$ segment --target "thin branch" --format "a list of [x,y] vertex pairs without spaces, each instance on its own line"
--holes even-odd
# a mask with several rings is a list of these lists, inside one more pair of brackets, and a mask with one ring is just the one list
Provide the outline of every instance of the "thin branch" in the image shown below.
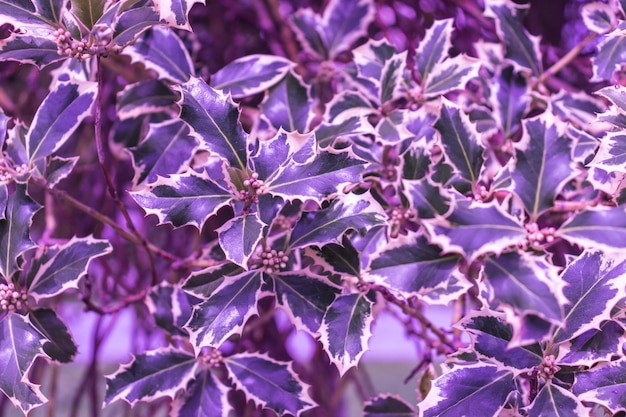
[[577,57],[580,53],[588,44],[600,35],[597,33],[589,33],[583,40],[549,68],[542,73],[539,78],[539,83],[544,83],[548,78],[557,73],[566,66]]

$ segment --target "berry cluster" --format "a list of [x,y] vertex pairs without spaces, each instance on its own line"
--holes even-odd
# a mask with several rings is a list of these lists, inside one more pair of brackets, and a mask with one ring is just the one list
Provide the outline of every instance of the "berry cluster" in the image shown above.
[[398,207],[394,207],[388,215],[390,220],[390,237],[395,238],[401,234],[405,234],[407,229],[414,229],[413,225],[416,214],[414,210],[410,208]]
[[490,195],[490,192],[485,185],[480,185],[477,191],[474,196],[474,200],[478,202],[484,202],[489,199]]
[[255,172],[253,172],[250,177],[250,178],[243,181],[243,186],[247,188],[246,190],[240,190],[239,195],[240,200],[244,202],[248,206],[258,202],[257,196],[264,193],[266,189],[266,187],[263,180],[258,179],[259,175]]
[[6,311],[12,311],[19,310],[27,299],[27,295],[23,292],[17,291],[13,283],[9,283],[7,284],[0,284],[0,309]]
[[0,166],[0,183],[8,183],[12,182],[15,176],[19,176],[29,171],[28,165],[24,164],[16,167],[12,169],[8,169]]
[[538,223],[529,223],[525,225],[527,232],[527,241],[531,247],[537,247],[542,245],[554,242],[556,229],[553,227],[546,227],[539,229]]
[[272,273],[277,272],[287,267],[287,263],[289,259],[285,252],[267,248],[261,254],[261,264],[263,268],[265,273]]
[[553,375],[557,373],[560,369],[556,364],[556,360],[554,355],[547,355],[543,360],[541,364],[537,367],[538,376],[543,379],[547,381],[552,379]]
[[202,364],[206,367],[216,368],[220,365],[223,359],[222,352],[217,349],[211,349],[201,357]]
[[57,51],[59,55],[67,55],[79,59],[84,59],[92,53],[86,41],[74,39],[70,32],[63,28],[58,28],[53,34],[55,39],[54,39],[57,44]]

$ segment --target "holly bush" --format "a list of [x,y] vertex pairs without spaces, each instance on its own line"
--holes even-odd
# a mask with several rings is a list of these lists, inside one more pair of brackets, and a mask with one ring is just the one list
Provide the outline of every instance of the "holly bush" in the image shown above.
[[[86,311],[99,317],[81,392],[75,393],[74,416],[84,395],[95,417],[104,406],[124,400],[129,415],[151,415],[160,409],[172,416],[340,416],[347,385],[359,383],[358,367],[380,310],[391,311],[408,331],[407,349],[417,346],[418,403],[411,404],[390,392],[363,398],[363,416],[606,416],[626,413],[626,196],[625,1],[572,1],[520,4],[507,0],[464,1],[339,0],[300,2],[281,0],[211,1],[163,0],[0,0],[0,107],[0,308],[0,391],[24,415],[48,401],[40,389],[41,371],[73,361],[79,349],[62,315]],[[157,339],[153,348],[137,349],[132,359],[107,376],[104,396],[99,391],[104,318],[131,311],[139,325],[129,339]],[[293,333],[308,334],[315,350],[307,361],[296,360],[287,342]],[[436,325],[428,312],[431,306],[446,306],[454,315],[449,326]]]

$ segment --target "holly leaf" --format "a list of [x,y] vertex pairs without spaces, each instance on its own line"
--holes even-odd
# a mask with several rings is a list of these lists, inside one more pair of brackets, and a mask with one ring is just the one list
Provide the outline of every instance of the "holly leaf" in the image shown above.
[[564,288],[563,292],[569,303],[564,305],[564,324],[556,329],[553,335],[553,340],[557,343],[572,339],[591,329],[599,329],[602,322],[611,319],[611,310],[618,301],[626,297],[626,289],[623,284],[626,274],[626,260],[622,257],[608,257],[598,251],[585,251],[564,270],[561,279],[567,284]]
[[308,394],[309,385],[301,381],[295,373],[289,363],[275,360],[264,354],[252,353],[238,353],[224,359],[224,363],[230,377],[237,388],[245,393],[246,399],[251,399],[256,405],[273,410],[280,415],[288,413],[297,416],[316,405]]
[[624,171],[626,168],[626,135],[620,131],[615,131],[613,132],[609,132],[600,139],[600,145],[592,161],[588,165],[600,168],[609,172],[618,171]]
[[573,243],[584,247],[602,249],[608,252],[614,252],[622,248],[626,247],[626,213],[623,207],[615,207],[606,209],[588,209],[573,216],[564,223],[556,232],[556,236],[561,237]]
[[465,55],[457,55],[442,62],[434,66],[434,67],[422,84],[422,93],[424,97],[429,98],[443,95],[451,91],[464,88],[465,84],[471,79],[478,76],[478,71],[480,67],[480,61]]
[[115,373],[106,376],[106,390],[104,404],[106,406],[117,400],[122,400],[133,406],[139,401],[149,402],[158,398],[167,397],[173,399],[178,391],[185,388],[194,377],[198,364],[196,358],[189,353],[171,348],[161,348],[138,355],[129,363],[121,366]]
[[371,333],[371,327],[373,320],[373,303],[366,294],[358,293],[338,296],[328,309],[324,317],[320,331],[322,344],[325,350],[329,355],[332,363],[336,365],[340,375],[344,375],[350,368],[357,365],[361,356],[365,353]]
[[247,213],[229,220],[217,230],[220,245],[224,252],[227,259],[240,266],[247,268],[249,259],[253,255],[255,250],[263,235],[263,230],[268,226],[259,219],[258,213]]
[[176,102],[180,97],[170,89],[165,82],[157,79],[145,80],[126,86],[122,91],[118,93],[116,102],[117,114],[120,120],[126,120],[146,115],[164,112],[171,112]]
[[516,390],[512,372],[501,369],[495,366],[477,363],[472,365],[455,366],[451,371],[445,373],[434,381],[431,390],[423,401],[418,404],[420,417],[454,417],[458,416],[471,417],[496,417],[503,408],[512,392]]
[[257,310],[257,303],[261,296],[262,274],[258,269],[253,271],[246,271],[234,276],[225,276],[222,283],[211,293],[207,299],[193,307],[192,316],[184,328],[189,332],[191,342],[197,353],[205,346],[217,348],[231,336],[240,333],[245,323]]
[[324,59],[329,58],[323,32],[323,25],[321,17],[309,8],[304,8],[296,11],[291,17],[289,22],[294,33],[298,41],[304,50],[314,56]]
[[518,221],[506,213],[494,202],[487,204],[474,203],[468,200],[460,200],[456,205],[451,214],[445,219],[440,218],[423,220],[423,223],[429,232],[432,243],[438,244],[446,252],[458,253],[471,261],[483,255],[490,253],[500,254],[508,247],[523,243],[526,237],[526,230]]
[[600,362],[606,362],[611,361],[612,357],[621,355],[622,343],[622,339],[624,335],[624,328],[614,320],[608,320],[599,325],[600,329],[590,329],[568,342],[560,344],[560,357],[557,363],[572,366],[582,366],[591,367]]
[[154,214],[158,216],[160,223],[171,223],[175,228],[189,224],[201,229],[205,221],[222,207],[228,204],[233,197],[230,190],[224,188],[213,180],[211,174],[217,170],[205,171],[198,173],[190,170],[183,174],[173,175],[169,178],[159,177],[157,181],[142,190],[130,194],[134,200],[149,214]]
[[393,289],[401,292],[408,297],[418,294],[423,294],[427,291],[441,286],[445,287],[459,260],[459,256],[455,254],[444,255],[439,247],[429,244],[425,236],[421,234],[411,234],[395,239],[381,252],[372,257],[367,269],[370,275],[376,279],[382,280],[383,284]]
[[416,51],[415,64],[417,70],[423,83],[429,76],[435,66],[440,63],[448,57],[448,52],[451,46],[451,36],[453,29],[453,19],[443,19],[439,20],[435,20],[430,28],[426,30],[425,34]]
[[419,180],[405,180],[402,182],[404,186],[412,208],[413,208],[418,219],[434,218],[438,216],[445,216],[449,211],[451,206],[450,203],[451,197],[445,189],[435,184],[428,178],[424,178]]
[[273,55],[251,54],[237,59],[228,64],[211,76],[211,86],[215,89],[230,93],[233,98],[241,98],[254,95],[265,91],[274,86],[288,74],[290,70],[295,67],[294,63],[285,58]]
[[154,2],[159,14],[160,20],[166,22],[171,27],[188,30],[192,30],[188,20],[188,15],[194,4],[198,3],[201,4],[205,4],[205,0],[157,0]]
[[187,168],[192,157],[199,143],[190,131],[189,126],[180,120],[175,119],[155,124],[150,124],[149,130],[144,140],[137,146],[129,150],[133,158],[135,173],[133,181],[137,184],[144,182],[153,183],[158,180],[159,176],[163,177],[183,171]]
[[192,272],[185,282],[183,288],[186,294],[193,298],[199,299],[200,301],[205,300],[223,283],[226,276],[238,275],[244,271],[240,266],[230,262],[226,262],[215,266],[211,266],[199,271]]
[[496,111],[494,113],[505,137],[510,138],[514,137],[521,127],[521,122],[522,118],[526,113],[530,104],[530,92],[525,77],[521,74],[515,72],[512,66],[504,69],[498,74],[497,74],[491,96],[494,107]]
[[545,117],[539,117],[523,121],[524,135],[517,147],[515,161],[511,160],[515,167],[512,171],[513,189],[521,199],[527,211],[534,221],[544,211],[553,206],[555,197],[566,182],[575,176],[576,172],[572,167],[572,160],[571,141],[567,136],[559,134],[557,126]]
[[384,223],[383,211],[381,206],[368,194],[360,195],[348,194],[340,198],[335,199],[328,208],[304,213],[302,217],[296,224],[291,234],[289,245],[291,249],[299,248],[313,245],[322,246],[328,243],[339,243],[341,237],[346,230],[353,229],[363,235],[374,226]]
[[71,4],[71,11],[74,16],[80,20],[90,31],[96,23],[102,16],[105,10],[110,3],[109,0],[70,0]]
[[261,117],[276,129],[282,128],[287,131],[291,132],[296,131],[303,133],[308,131],[308,127],[313,115],[312,101],[309,96],[309,89],[299,76],[292,72],[288,72],[280,82],[271,87],[260,106],[262,113]]
[[298,328],[306,330],[313,335],[317,334],[327,309],[333,302],[340,289],[322,276],[318,275],[307,269],[296,272],[280,272],[272,275],[277,304],[284,309]]
[[367,35],[367,30],[368,26],[374,19],[375,9],[371,0],[331,0],[327,5],[324,11],[322,21],[324,29],[323,36],[328,54],[328,59],[332,59],[345,50],[349,50],[354,43],[360,38]]
[[191,77],[187,82],[181,85],[182,98],[180,118],[189,124],[200,139],[203,147],[227,161],[231,167],[245,170],[247,165],[247,137],[239,120],[239,109],[228,95],[209,86],[200,78]]
[[61,181],[69,176],[78,162],[79,156],[67,158],[55,157],[57,156],[51,158],[46,166],[44,174],[45,176],[47,187],[53,188]]
[[26,136],[26,148],[30,164],[50,155],[61,147],[70,137],[84,119],[91,115],[93,106],[95,102],[97,93],[97,82],[85,82],[72,81],[59,83],[48,95],[38,109]]
[[381,395],[366,402],[363,410],[364,414],[363,417],[412,417],[416,416],[416,411],[404,400],[396,396],[385,394],[386,395]]
[[190,416],[199,417],[228,417],[232,408],[228,402],[227,397],[229,391],[225,386],[220,383],[210,370],[205,370],[196,375],[194,380],[189,383],[183,394],[175,398],[171,406],[170,417],[186,417]]
[[30,238],[30,228],[34,214],[39,209],[39,205],[32,200],[26,194],[26,185],[22,184],[16,184],[15,191],[7,198],[6,209],[4,219],[0,220],[0,273],[5,277],[10,279],[16,271],[21,270],[21,255],[26,251],[37,246]]
[[576,378],[572,390],[573,394],[577,396],[580,401],[586,401],[596,404],[603,405],[613,413],[626,411],[626,358],[622,358],[616,361],[601,364],[585,372],[580,372],[576,374]]
[[590,31],[600,34],[603,34],[609,32],[615,28],[617,21],[615,13],[610,5],[597,2],[584,4],[581,11],[582,18],[585,25]]
[[67,326],[57,315],[54,310],[43,308],[29,311],[28,320],[30,323],[45,339],[43,346],[43,350],[50,359],[63,363],[72,362],[77,352],[77,347]]
[[0,366],[2,370],[0,381],[0,390],[8,397],[12,404],[20,409],[26,415],[30,410],[43,404],[47,400],[40,391],[39,386],[29,381],[28,375],[32,365],[37,357],[45,356],[43,348],[44,342],[41,336],[31,324],[27,317],[14,313],[10,313],[0,320]]
[[583,405],[580,399],[575,396],[569,391],[555,384],[545,384],[541,389],[528,409],[528,417],[558,416],[563,415],[580,416],[588,414],[588,410]]
[[565,303],[562,293],[562,287],[559,283],[557,271],[554,266],[538,256],[531,257],[524,253],[515,251],[496,256],[487,256],[484,261],[484,273],[493,292],[490,297],[491,302],[502,307],[513,307],[513,312],[521,315],[534,314],[554,323],[560,323],[563,317],[563,313],[561,305]]
[[148,295],[145,301],[149,311],[153,317],[157,326],[176,336],[186,336],[186,333],[181,329],[191,316],[191,306],[188,295],[180,287],[164,282],[153,288]]
[[14,33],[0,43],[0,60],[5,61],[14,61],[26,64],[31,64],[36,66],[40,69],[50,64],[66,59],[64,56],[58,54],[57,44],[47,37],[23,35]]
[[474,127],[469,123],[469,117],[464,114],[458,106],[451,102],[444,99],[439,119],[434,126],[441,133],[441,139],[445,153],[457,172],[465,179],[474,184],[476,183],[478,178],[484,161],[483,154],[484,149],[480,142],[478,134]]
[[606,81],[613,82],[615,72],[620,68],[622,64],[626,59],[626,48],[624,48],[626,37],[622,34],[626,28],[626,21],[621,21],[615,30],[602,36],[597,48],[597,54],[592,58],[593,72],[593,76],[590,80],[591,82]]
[[[118,46],[123,49],[134,42],[141,36],[143,32],[152,28],[159,24],[159,15],[152,6],[153,2],[139,1],[139,5],[133,0],[133,7],[123,8],[124,3],[114,3],[99,20],[97,24],[101,24],[114,27],[113,44]],[[121,5],[116,7],[116,4]]]
[[195,73],[193,63],[190,55],[182,41],[170,28],[161,26],[155,26],[142,33],[138,40],[124,49],[124,54],[129,56],[133,63],[137,62],[141,63],[148,69],[155,71],[159,78],[170,80],[176,83],[184,83],[190,79]]
[[56,26],[62,19],[62,13],[66,6],[68,0],[0,0],[0,14],[5,22],[13,24],[16,27],[26,27],[30,28],[34,26]]

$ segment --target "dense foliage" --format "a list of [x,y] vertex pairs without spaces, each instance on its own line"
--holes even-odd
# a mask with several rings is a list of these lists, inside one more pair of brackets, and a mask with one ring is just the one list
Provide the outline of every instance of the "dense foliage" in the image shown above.
[[[130,309],[142,324],[134,337],[158,336],[160,348],[138,351],[132,360],[107,377],[104,399],[91,389],[92,414],[117,401],[150,403],[176,417],[246,415],[340,416],[339,396],[366,350],[378,310],[392,310],[419,342],[419,404],[411,404],[390,393],[363,400],[364,416],[489,416],[614,415],[626,412],[626,192],[626,89],[624,79],[626,12],[623,2],[565,2],[571,15],[553,29],[537,21],[542,5],[524,6],[505,0],[463,2],[334,0],[299,8],[286,1],[208,2],[176,0],[0,0],[2,68],[0,190],[0,391],[24,414],[46,403],[35,371],[73,361],[78,349],[59,311],[66,305],[105,317]],[[306,363],[293,360],[285,342],[293,331],[307,332],[316,343],[316,352]],[[436,327],[424,308],[435,305],[449,306],[455,317],[449,328]],[[106,329],[97,329],[85,385],[97,387],[98,349]],[[291,321],[281,324],[278,309]]]

